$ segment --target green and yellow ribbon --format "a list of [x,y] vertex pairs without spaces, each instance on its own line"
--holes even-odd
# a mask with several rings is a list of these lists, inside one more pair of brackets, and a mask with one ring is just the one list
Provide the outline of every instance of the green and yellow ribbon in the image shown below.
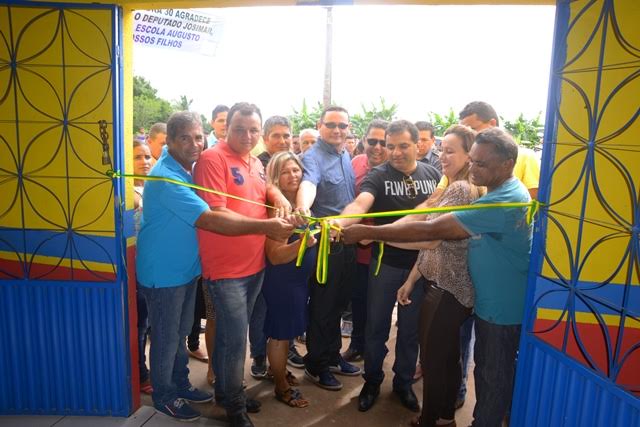
[[[487,209],[494,209],[527,208],[526,221],[530,225],[542,204],[535,199],[528,202],[512,202],[489,204],[478,204],[402,210],[358,214],[336,215],[319,218],[303,215],[296,213],[308,221],[307,227],[303,229],[297,229],[293,231],[302,234],[295,266],[300,267],[306,251],[306,247],[309,237],[320,232],[316,270],[316,281],[322,285],[326,284],[328,273],[328,260],[330,253],[330,237],[331,229],[341,232],[341,228],[329,222],[336,219],[397,217],[409,215],[418,215]],[[109,170],[105,174],[111,178],[130,178],[151,181],[161,181],[202,191],[272,209],[279,209],[273,206],[244,198],[206,187],[169,178],[131,174],[123,174],[117,171]],[[378,276],[384,251],[384,242],[378,242],[380,246],[377,261],[377,265],[374,274]],[[310,229],[317,224],[319,228]]]

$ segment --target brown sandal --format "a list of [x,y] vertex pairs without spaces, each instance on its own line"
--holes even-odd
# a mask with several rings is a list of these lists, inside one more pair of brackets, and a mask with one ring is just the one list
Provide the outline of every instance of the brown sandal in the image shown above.
[[275,398],[291,407],[298,408],[304,408],[309,406],[309,401],[306,400],[298,389],[289,388],[282,392],[275,390]]
[[293,373],[288,370],[287,369],[286,379],[289,385],[292,386],[299,386],[300,384],[299,382]]
[[[287,370],[286,376],[286,380],[289,385],[292,386],[298,386],[301,384],[300,383],[293,373],[291,371]],[[274,380],[274,376],[270,368],[268,368],[267,372],[264,378],[272,381]]]

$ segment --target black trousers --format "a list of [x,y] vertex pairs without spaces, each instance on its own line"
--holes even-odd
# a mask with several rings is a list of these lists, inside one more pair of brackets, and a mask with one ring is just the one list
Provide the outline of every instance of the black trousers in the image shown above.
[[471,308],[467,308],[460,304],[451,293],[433,286],[433,282],[427,282],[426,294],[422,304],[420,316],[420,357],[423,374],[423,401],[421,421],[421,426],[434,426],[437,419],[442,418],[451,419],[455,418],[455,403],[461,380],[460,343],[460,328],[462,324],[471,314]]
[[315,375],[328,370],[330,366],[338,363],[341,346],[341,316],[351,297],[356,278],[356,252],[355,245],[345,245],[340,242],[331,244],[328,267],[327,282],[324,286],[317,283],[315,269],[309,281],[310,290],[309,295],[309,319],[306,338],[307,352],[304,358],[305,366],[308,371]]

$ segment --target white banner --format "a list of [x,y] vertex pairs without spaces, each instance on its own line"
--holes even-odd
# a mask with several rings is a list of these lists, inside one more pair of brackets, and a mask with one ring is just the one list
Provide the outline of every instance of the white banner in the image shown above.
[[175,49],[186,52],[191,52],[209,56],[215,56],[216,50],[221,40],[223,28],[223,23],[220,18],[211,16],[201,12],[195,12],[190,10],[174,9],[158,9],[154,10],[140,10],[134,12],[134,27],[133,38],[135,44],[153,47]]

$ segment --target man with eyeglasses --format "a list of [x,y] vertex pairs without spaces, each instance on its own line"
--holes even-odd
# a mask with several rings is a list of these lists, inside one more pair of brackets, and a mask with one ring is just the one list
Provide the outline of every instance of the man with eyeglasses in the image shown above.
[[[389,161],[373,168],[362,183],[358,197],[343,210],[342,214],[356,214],[411,209],[429,198],[435,189],[441,176],[440,172],[431,166],[417,161],[418,130],[414,124],[405,120],[397,120],[387,126],[385,140],[366,139],[366,143],[371,146],[379,144],[386,147]],[[383,362],[388,351],[386,345],[388,339],[393,309],[395,305],[397,291],[406,280],[418,256],[418,251],[402,249],[386,244],[378,274],[374,274],[378,266],[379,246],[374,243],[369,271],[369,285],[367,291],[367,324],[365,333],[364,374],[365,383],[359,395],[358,406],[359,411],[367,411],[373,406],[379,394],[381,384],[384,379]],[[419,306],[409,306],[398,307],[398,328],[394,367],[393,390],[405,407],[416,413],[421,409],[412,387],[419,347],[418,326]],[[411,300],[420,301],[424,295],[422,286],[415,286]],[[340,219],[335,221],[341,228],[355,223],[360,219]],[[395,217],[374,218],[374,224],[381,225],[393,222]]]
[[[342,313],[348,304],[356,274],[355,245],[345,245],[341,242],[334,242],[331,246],[327,281],[325,285],[320,285],[313,274],[310,280],[309,319],[307,331],[307,353],[304,358],[306,377],[315,384],[328,390],[340,390],[343,384],[332,374],[355,376],[360,374],[359,368],[344,361],[340,354],[341,344],[340,322]],[[303,178],[297,198],[297,206],[317,217],[323,217],[337,214],[355,198],[355,178],[349,154],[345,149],[346,137],[350,127],[349,115],[346,109],[336,106],[330,106],[323,111],[318,124],[320,137],[314,145],[306,151],[302,159],[304,170]]]

